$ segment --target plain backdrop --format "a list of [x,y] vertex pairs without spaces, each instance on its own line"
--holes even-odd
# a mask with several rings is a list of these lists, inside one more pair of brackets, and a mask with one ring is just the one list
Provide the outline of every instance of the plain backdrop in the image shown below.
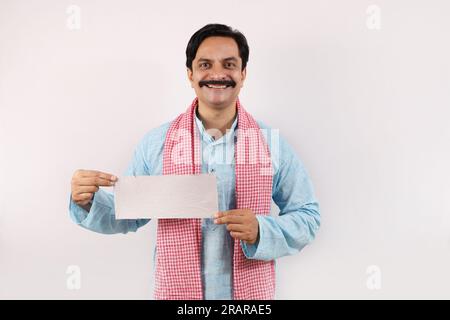
[[[187,108],[195,95],[186,77],[185,48],[191,34],[207,23],[225,23],[243,32],[249,41],[250,55],[247,80],[240,96],[243,105],[258,119],[275,128],[293,146],[308,170],[320,203],[322,225],[315,241],[298,255],[277,260],[277,299],[342,298],[380,299],[385,298],[450,298],[450,88],[449,1],[416,1],[396,0],[294,1],[231,0],[226,2],[196,1],[86,1],[34,1],[0,0],[0,298],[119,299],[151,299],[153,290],[152,258],[156,227],[152,222],[136,232],[124,235],[102,235],[85,230],[71,222],[68,211],[71,177],[76,168],[95,169],[122,175],[137,143],[148,130],[172,119]],[[71,265],[81,271],[81,287],[76,291],[67,286]]]

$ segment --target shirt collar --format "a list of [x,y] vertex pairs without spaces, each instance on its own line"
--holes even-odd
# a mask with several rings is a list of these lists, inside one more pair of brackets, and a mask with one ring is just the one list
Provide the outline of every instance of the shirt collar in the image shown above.
[[211,135],[207,133],[202,121],[201,120],[198,116],[196,111],[195,113],[195,119],[197,127],[199,130],[200,135],[205,142],[210,143],[218,144],[222,143],[227,142],[234,136],[234,130],[236,129],[237,125],[237,113],[230,129],[227,130],[226,134],[217,140],[214,140],[214,139]]

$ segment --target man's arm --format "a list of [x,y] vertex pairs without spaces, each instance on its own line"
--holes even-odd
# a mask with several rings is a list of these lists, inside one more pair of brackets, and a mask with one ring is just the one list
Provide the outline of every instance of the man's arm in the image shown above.
[[241,241],[243,251],[247,258],[269,261],[280,257],[297,253],[314,239],[317,231],[320,226],[320,221],[319,206],[314,194],[311,182],[303,165],[290,146],[284,140],[280,138],[280,166],[274,177],[273,192],[272,197],[280,210],[279,216],[267,216],[257,215],[259,227],[259,232],[257,241],[253,244],[246,243]]
[[[86,229],[96,232],[106,234],[126,233],[131,231],[134,232],[141,227],[150,221],[149,219],[121,219],[119,220],[115,218],[114,199],[114,194],[98,188],[90,201],[74,201],[73,197],[74,193],[71,194],[69,208],[71,219],[77,224]],[[149,169],[146,163],[144,155],[144,141],[141,141],[134,153],[133,158],[125,174],[127,176],[136,175],[149,175]]]
[[149,219],[137,219],[133,220],[129,219],[123,219],[119,220],[115,219],[114,200],[114,195],[104,190],[99,189],[95,194],[90,210],[88,211],[75,203],[71,198],[69,208],[71,218],[75,223],[88,230],[104,234],[112,234],[134,232],[141,227],[150,221]]

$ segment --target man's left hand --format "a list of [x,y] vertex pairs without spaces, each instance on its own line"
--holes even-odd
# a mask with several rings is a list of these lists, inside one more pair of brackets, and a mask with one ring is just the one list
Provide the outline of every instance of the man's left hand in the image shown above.
[[251,209],[234,209],[236,210],[222,211],[217,213],[214,217],[215,218],[214,223],[219,224],[226,224],[228,230],[233,238],[245,241],[246,243],[253,244],[257,241],[259,229],[259,224],[257,219],[255,215]]

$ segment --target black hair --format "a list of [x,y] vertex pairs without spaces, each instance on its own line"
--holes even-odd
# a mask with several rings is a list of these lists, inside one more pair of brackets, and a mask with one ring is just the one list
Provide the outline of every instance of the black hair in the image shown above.
[[198,49],[200,45],[206,38],[216,36],[225,37],[229,37],[233,38],[236,42],[238,46],[240,58],[242,59],[242,71],[246,68],[249,56],[249,48],[247,40],[243,34],[239,30],[234,30],[230,27],[226,25],[220,24],[208,24],[193,34],[188,43],[186,50],[186,67],[192,70],[192,63],[196,55]]

